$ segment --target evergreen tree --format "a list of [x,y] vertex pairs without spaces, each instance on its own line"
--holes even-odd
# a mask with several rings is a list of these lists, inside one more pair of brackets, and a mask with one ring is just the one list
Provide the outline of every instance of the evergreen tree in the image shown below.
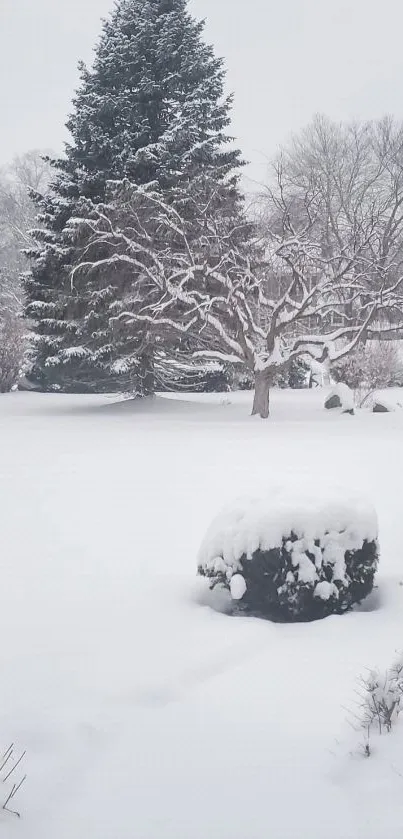
[[[89,274],[85,283],[72,281],[72,270],[86,251],[85,225],[78,224],[108,200],[111,189],[115,194],[117,182],[127,180],[133,185],[156,190],[191,214],[191,195],[195,186],[200,194],[204,181],[220,183],[220,206],[230,204],[234,213],[240,200],[237,184],[241,160],[226,133],[230,120],[231,97],[224,97],[224,64],[202,40],[203,24],[195,21],[187,10],[187,0],[119,0],[109,19],[104,22],[92,69],[81,66],[81,83],[74,101],[74,111],[67,124],[72,138],[63,159],[51,161],[56,173],[51,194],[39,199],[41,230],[36,231],[32,268],[26,282],[28,302],[26,313],[34,322],[36,334],[33,377],[42,381],[45,387],[109,389],[114,386],[130,387],[140,393],[152,390],[154,346],[149,347],[144,329],[132,333],[129,348],[127,334],[120,336],[109,325],[110,306],[134,284],[131,276],[122,284],[111,270],[101,283]],[[100,240],[99,252],[102,259],[108,246]],[[118,363],[123,353],[130,358],[130,364]]]

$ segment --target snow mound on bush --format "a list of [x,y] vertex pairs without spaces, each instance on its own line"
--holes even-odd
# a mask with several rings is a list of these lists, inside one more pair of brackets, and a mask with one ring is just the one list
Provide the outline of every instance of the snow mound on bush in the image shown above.
[[241,600],[245,593],[247,589],[246,583],[244,577],[238,573],[231,577],[230,588],[231,595],[233,600]]
[[[378,530],[377,514],[371,504],[361,497],[346,493],[345,489],[327,491],[322,486],[317,494],[308,492],[304,486],[299,491],[277,488],[262,498],[240,498],[220,512],[213,521],[207,532],[200,549],[198,559],[199,568],[209,575],[224,573],[229,582],[233,575],[242,572],[241,557],[251,559],[257,550],[268,551],[277,547],[293,533],[297,540],[289,544],[293,565],[300,568],[298,574],[301,582],[313,582],[312,577],[316,569],[306,557],[306,550],[316,557],[316,563],[322,562],[322,556],[334,565],[333,581],[344,579],[344,556],[346,551],[360,550],[365,541],[371,542],[377,540]],[[323,587],[316,595],[325,599],[329,591]],[[320,541],[322,550],[315,544]]]

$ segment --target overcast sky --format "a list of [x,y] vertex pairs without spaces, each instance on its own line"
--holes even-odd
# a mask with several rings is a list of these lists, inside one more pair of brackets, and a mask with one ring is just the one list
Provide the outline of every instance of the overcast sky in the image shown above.
[[[251,161],[249,176],[260,181],[265,177],[266,159],[289,134],[310,120],[314,112],[323,112],[336,119],[376,117],[390,112],[403,119],[403,0],[191,0],[191,8],[197,16],[207,18],[207,37],[215,46],[217,53],[225,57],[228,69],[228,85],[235,92],[234,129],[245,156]],[[100,28],[100,17],[108,12],[114,0],[0,0],[0,162],[7,162],[15,155],[31,148],[61,149],[65,137],[64,124],[77,78],[76,68],[78,59],[91,60],[91,50]]]

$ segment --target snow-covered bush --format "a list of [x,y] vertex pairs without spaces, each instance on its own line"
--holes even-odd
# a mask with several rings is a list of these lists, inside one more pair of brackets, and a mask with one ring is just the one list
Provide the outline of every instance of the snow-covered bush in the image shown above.
[[274,385],[284,389],[288,388],[295,389],[300,389],[308,387],[309,381],[310,367],[304,359],[299,357],[293,360],[288,367],[274,378]]
[[222,585],[231,592],[235,610],[276,620],[293,621],[307,621],[321,618],[333,613],[343,613],[371,593],[378,562],[377,518],[372,506],[359,498],[346,496],[345,492],[326,494],[320,486],[317,495],[308,495],[305,487],[292,495],[281,489],[274,490],[265,498],[241,499],[217,516],[210,526],[199,552],[198,572],[211,580],[211,587]]
[[[309,386],[310,367],[303,358],[296,358],[280,373],[273,375],[273,386],[282,389],[301,389]],[[245,367],[238,365],[234,365],[230,390],[253,390],[255,385],[254,374]]]
[[368,733],[374,728],[380,733],[390,731],[401,710],[403,697],[403,659],[401,656],[390,669],[383,673],[378,670],[373,670],[361,681],[362,691],[362,726]]
[[403,386],[403,364],[400,356],[398,343],[391,341],[370,341],[365,346],[361,346],[354,352],[332,365],[332,376],[338,382],[343,382],[358,393],[357,403],[360,401],[360,392],[370,393],[379,388],[384,388],[394,386]]
[[372,398],[375,391],[379,388],[383,388],[403,385],[403,367],[398,349],[398,345],[394,342],[376,341],[372,341],[366,346],[363,359],[364,371],[362,382],[355,388],[355,399],[358,406],[363,407]]
[[352,727],[357,731],[364,730],[364,741],[360,743],[360,750],[367,758],[373,754],[373,738],[390,732],[397,722],[403,706],[403,657],[401,654],[392,666],[384,672],[378,669],[371,670],[359,680],[358,701],[358,709],[351,710],[349,716]]
[[20,817],[20,813],[14,809],[14,801],[21,788],[25,782],[27,775],[23,773],[23,762],[26,755],[26,750],[19,755],[15,750],[14,743],[12,743],[0,758],[0,780],[2,803],[0,801],[0,806],[4,813],[8,813],[15,816]]
[[365,353],[366,361],[366,382],[374,388],[399,386],[403,386],[403,364],[400,353],[401,346],[399,342],[391,341],[372,341],[367,344]]
[[343,357],[331,366],[331,373],[333,380],[337,383],[344,383],[354,390],[360,387],[365,377],[364,364],[364,350],[360,352],[357,351]]

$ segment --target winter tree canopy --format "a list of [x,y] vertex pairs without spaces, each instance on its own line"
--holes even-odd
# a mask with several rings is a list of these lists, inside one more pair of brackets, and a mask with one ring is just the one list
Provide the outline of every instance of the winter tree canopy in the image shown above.
[[[275,375],[302,354],[325,362],[338,359],[374,333],[396,329],[390,318],[401,310],[402,294],[397,242],[389,242],[390,261],[380,258],[381,237],[385,242],[399,202],[386,192],[365,203],[364,195],[372,174],[367,171],[359,194],[352,191],[350,207],[346,199],[337,197],[327,210],[324,203],[327,193],[319,179],[310,178],[299,186],[281,162],[277,169],[277,187],[270,191],[270,214],[261,238],[251,238],[251,226],[245,215],[210,214],[209,208],[217,199],[217,190],[212,182],[209,193],[192,194],[192,221],[155,192],[126,183],[112,187],[111,201],[97,208],[86,221],[75,219],[72,226],[86,227],[89,238],[72,276],[73,287],[92,282],[100,293],[106,282],[120,283],[122,291],[109,307],[110,330],[129,332],[139,323],[146,327],[155,344],[166,348],[178,337],[190,344],[194,358],[212,358],[245,366],[255,374],[256,386],[253,412],[265,418],[269,412],[269,389]],[[386,194],[390,203],[385,211]]]
[[[180,205],[185,214],[191,190],[208,176],[225,185],[226,201],[238,204],[237,175],[242,161],[226,132],[230,121],[231,100],[224,95],[224,64],[202,40],[203,24],[194,20],[188,12],[186,0],[119,0],[112,14],[104,23],[92,68],[81,67],[81,82],[67,126],[72,137],[64,158],[53,162],[55,176],[52,193],[40,202],[42,230],[37,233],[31,274],[27,282],[28,303],[27,313],[37,324],[36,356],[33,375],[46,386],[104,388],[118,387],[142,394],[153,391],[154,349],[140,325],[131,338],[131,364],[116,366],[111,376],[110,356],[120,356],[109,340],[109,306],[119,292],[112,280],[100,293],[92,287],[81,286],[79,296],[71,280],[71,273],[84,242],[72,238],[70,221],[88,210],[88,201],[95,206],[106,199],[108,181],[127,179],[136,186],[152,185],[170,203]],[[99,344],[106,348],[102,358],[99,351]]]

